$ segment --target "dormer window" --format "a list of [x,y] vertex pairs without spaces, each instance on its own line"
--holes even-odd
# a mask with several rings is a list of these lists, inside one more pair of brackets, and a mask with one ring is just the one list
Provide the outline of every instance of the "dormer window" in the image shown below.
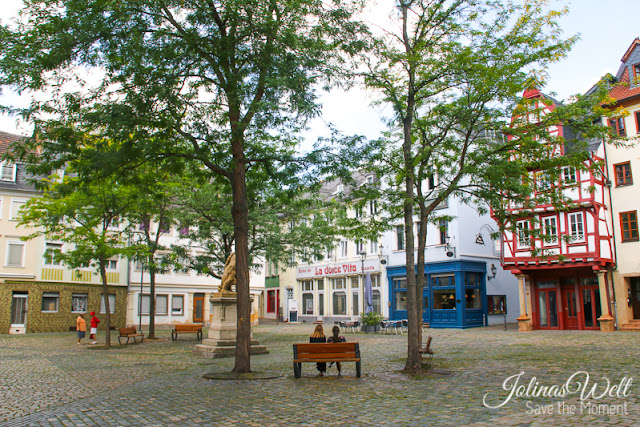
[[16,165],[11,163],[3,162],[0,165],[0,180],[5,181],[16,182]]
[[636,84],[636,85],[640,83],[640,63],[632,66],[633,74],[633,79],[632,84]]

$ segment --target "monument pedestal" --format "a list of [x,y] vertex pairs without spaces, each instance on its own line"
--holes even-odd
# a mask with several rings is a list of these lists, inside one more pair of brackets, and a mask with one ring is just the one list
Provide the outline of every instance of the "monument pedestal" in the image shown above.
[[[192,353],[203,356],[205,358],[218,358],[235,356],[237,328],[237,294],[233,292],[224,291],[212,294],[210,299],[213,307],[212,314],[213,318],[208,333],[208,338],[204,339],[201,344],[197,344]],[[251,339],[250,354],[267,354],[268,352],[265,346],[261,346],[257,340]]]

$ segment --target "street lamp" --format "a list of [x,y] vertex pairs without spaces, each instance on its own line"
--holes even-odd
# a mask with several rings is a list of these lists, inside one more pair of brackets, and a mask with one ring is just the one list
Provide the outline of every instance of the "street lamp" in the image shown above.
[[365,300],[364,279],[364,259],[365,261],[367,255],[365,250],[361,249],[358,253],[359,256],[361,260],[361,273],[362,277],[361,284],[361,289],[362,311],[360,312],[364,313],[365,309],[365,304],[364,300]]
[[378,256],[382,265],[386,264],[386,259],[383,254],[384,247],[381,243],[378,249]]

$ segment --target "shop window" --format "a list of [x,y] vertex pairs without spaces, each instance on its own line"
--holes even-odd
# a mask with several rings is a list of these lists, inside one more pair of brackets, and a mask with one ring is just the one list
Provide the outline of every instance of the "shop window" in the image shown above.
[[352,295],[352,315],[354,316],[358,315],[360,311],[359,306],[359,295],[357,292],[353,292]]
[[455,289],[445,290],[443,289],[433,290],[433,308],[436,310],[451,310],[456,308]]
[[332,285],[332,289],[336,290],[337,289],[346,289],[346,287],[345,278],[333,278],[332,280],[331,278]]
[[345,292],[333,292],[333,315],[346,315],[347,300]]
[[318,296],[318,314],[319,316],[323,316],[325,314],[324,311],[324,295],[323,293],[319,293]]
[[313,313],[313,294],[311,293],[304,293],[302,296],[302,309],[304,314],[307,314],[312,315]]
[[174,315],[182,315],[183,313],[184,301],[184,296],[182,295],[173,295],[172,298],[172,303],[171,314]]
[[465,286],[468,287],[476,287],[480,286],[481,282],[481,273],[466,273],[465,278],[466,276]]
[[481,309],[481,296],[480,289],[465,289],[465,303],[466,309]]
[[455,285],[455,277],[453,276],[432,276],[432,286],[435,287],[454,287]]
[[631,241],[638,241],[639,237],[638,232],[637,211],[621,212],[620,215],[620,220],[622,231],[622,242]]
[[[116,303],[116,295],[114,294],[108,294],[109,311],[111,314],[115,313]],[[101,295],[100,313],[106,313],[106,307],[105,302],[104,295]]]
[[84,313],[87,311],[88,303],[88,294],[84,293],[73,293],[72,296],[72,306],[71,311],[75,313]]
[[506,295],[487,295],[488,309],[488,314],[506,314]]
[[620,186],[632,185],[633,184],[631,171],[630,162],[627,162],[614,165],[615,175],[615,183],[617,187]]
[[58,312],[59,294],[58,292],[44,292],[42,295],[42,304],[41,311],[48,313]]
[[313,291],[313,281],[311,280],[307,280],[309,281],[301,281],[301,290],[304,291]]
[[323,279],[317,279],[316,282],[316,286],[318,291],[320,291],[324,290],[324,283]]
[[583,242],[585,238],[584,231],[583,212],[575,212],[568,215],[569,224],[570,242]]
[[373,311],[378,314],[382,314],[381,307],[381,296],[380,291],[376,290],[373,290],[372,296],[373,306]]
[[395,296],[395,310],[407,310],[407,291],[398,291],[394,292]]
[[358,277],[352,277],[351,280],[351,288],[354,289],[358,289],[359,287],[359,281]]
[[156,298],[156,315],[167,315],[168,313],[168,296],[166,295],[157,295]]
[[393,288],[396,289],[406,289],[407,285],[406,284],[406,279],[404,278],[394,278],[393,281]]

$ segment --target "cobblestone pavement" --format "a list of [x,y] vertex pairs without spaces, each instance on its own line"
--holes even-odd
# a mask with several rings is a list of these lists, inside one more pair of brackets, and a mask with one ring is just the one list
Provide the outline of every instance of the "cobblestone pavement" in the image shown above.
[[[354,363],[344,363],[342,378],[333,367],[327,376],[318,378],[313,364],[303,364],[303,377],[297,381],[293,376],[291,343],[306,341],[314,325],[260,325],[254,329],[254,337],[269,348],[270,354],[252,357],[252,371],[276,376],[270,380],[206,380],[203,374],[230,372],[234,359],[205,360],[190,354],[196,342],[187,335],[172,343],[168,331],[159,331],[158,336],[167,340],[106,348],[76,345],[74,333],[29,334],[25,336],[0,335],[0,426],[42,425],[118,425],[310,425],[467,425],[482,426],[497,425],[640,426],[640,334],[631,332],[606,333],[587,331],[537,331],[526,333],[492,327],[466,330],[426,330],[424,334],[433,336],[433,372],[416,379],[400,374],[406,355],[406,335],[346,334],[347,340],[360,342],[363,359],[363,379],[356,379]],[[593,395],[581,402],[578,393],[562,397],[535,396],[536,391],[558,391],[541,387],[562,386],[576,371],[586,371],[590,376],[585,395],[598,383]],[[506,378],[523,372],[518,384],[525,386],[507,400],[510,391],[502,389]],[[570,387],[573,392],[586,382],[585,374],[578,374]],[[614,386],[605,397],[605,376]],[[508,401],[496,409],[489,409],[482,403],[485,396],[487,405],[495,406]]]

